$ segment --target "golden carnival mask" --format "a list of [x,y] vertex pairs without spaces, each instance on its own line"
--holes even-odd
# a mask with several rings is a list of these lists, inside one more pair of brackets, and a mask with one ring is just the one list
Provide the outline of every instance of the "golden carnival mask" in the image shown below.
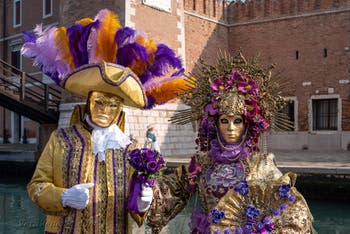
[[243,133],[245,127],[244,120],[242,115],[230,115],[224,114],[219,117],[218,122],[218,128],[222,137],[225,142],[225,143],[232,144],[237,143],[240,139]]
[[101,92],[95,91],[89,92],[88,100],[88,104],[87,102],[88,107],[87,112],[89,116],[92,123],[100,127],[109,127],[117,121],[118,117],[121,112],[123,106],[121,98],[115,95],[108,93]]

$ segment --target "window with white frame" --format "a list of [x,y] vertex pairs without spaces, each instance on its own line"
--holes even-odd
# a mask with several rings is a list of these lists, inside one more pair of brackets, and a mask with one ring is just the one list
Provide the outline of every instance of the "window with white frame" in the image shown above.
[[14,27],[18,27],[21,26],[22,22],[22,0],[14,0],[13,9],[13,25]]
[[312,102],[312,127],[314,131],[323,130],[329,130],[333,131],[338,129],[338,99],[336,98],[331,98],[329,99],[313,99]]
[[43,0],[43,18],[46,18],[52,16],[52,0]]

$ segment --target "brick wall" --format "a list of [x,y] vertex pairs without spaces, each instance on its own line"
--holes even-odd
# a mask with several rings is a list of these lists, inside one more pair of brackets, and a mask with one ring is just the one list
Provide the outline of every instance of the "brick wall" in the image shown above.
[[93,18],[97,14],[99,10],[106,8],[118,14],[120,21],[122,25],[124,24],[125,14],[125,0],[106,0],[102,1],[98,0],[83,0],[85,1],[77,0],[60,0],[60,25],[69,26],[75,23],[76,20],[81,19],[86,17]]
[[182,1],[172,1],[172,5],[171,12],[162,11],[143,4],[141,0],[136,0],[131,2],[130,3],[130,11],[131,13],[129,25],[137,29],[141,29],[151,38],[157,43],[165,43],[171,48],[179,55],[182,53],[180,49],[185,45],[181,38],[182,34],[181,27],[183,23],[181,12],[182,6]]
[[303,14],[309,14],[346,8],[350,6],[350,2],[346,0],[277,0],[279,1],[271,0],[253,0],[244,2],[236,1],[228,6],[228,22],[231,24],[255,20],[268,19],[277,18],[285,16],[293,16]]
[[[349,84],[342,84],[341,80],[349,80],[349,67],[345,64],[350,64],[350,55],[346,48],[350,46],[350,15],[348,11],[343,13],[328,14],[290,19],[239,25],[230,27],[230,36],[229,45],[230,49],[234,51],[241,48],[247,57],[253,56],[257,54],[261,54],[261,60],[268,64],[273,63],[277,64],[277,71],[281,71],[283,76],[287,78],[290,84],[288,92],[285,92],[286,96],[292,95],[297,97],[299,104],[299,130],[304,131],[309,131],[308,120],[308,101],[311,95],[328,94],[328,89],[333,87],[333,94],[339,94],[343,99],[347,99],[350,92],[350,88]],[[343,102],[343,109],[349,109],[348,102]],[[349,118],[349,112],[343,112],[343,118]],[[343,130],[349,130],[350,126],[344,123]],[[324,57],[324,50],[327,49],[327,57]],[[296,53],[298,50],[298,59],[296,59]]]

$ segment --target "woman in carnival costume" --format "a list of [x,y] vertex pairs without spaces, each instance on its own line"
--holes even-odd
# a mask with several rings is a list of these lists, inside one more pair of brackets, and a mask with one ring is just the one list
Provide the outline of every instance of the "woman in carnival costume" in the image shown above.
[[278,112],[284,106],[284,100],[279,94],[281,89],[271,76],[271,69],[263,69],[255,60],[247,61],[240,52],[235,58],[227,55],[220,55],[215,66],[201,63],[199,68],[200,74],[188,78],[189,90],[180,95],[181,100],[192,108],[176,114],[173,119],[173,123],[184,124],[193,121],[199,121],[198,137],[196,140],[197,152],[192,158],[189,167],[181,166],[175,170],[175,174],[165,175],[159,179],[154,189],[154,198],[149,212],[148,223],[152,228],[154,233],[158,233],[163,227],[185,207],[188,200],[197,193],[200,199],[201,206],[196,208],[192,211],[190,226],[192,233],[238,234],[245,233],[253,234],[260,233],[309,233],[313,232],[312,224],[313,218],[306,202],[303,197],[294,187],[296,175],[290,172],[283,175],[275,165],[273,153],[268,154],[259,150],[259,137],[270,127],[288,126],[288,121]]
[[69,91],[87,97],[87,103],[76,107],[72,116],[70,127],[59,129],[53,132],[39,160],[33,176],[27,187],[30,198],[47,214],[45,233],[131,233],[130,214],[138,224],[142,223],[153,197],[152,188],[143,185],[137,200],[136,208],[127,210],[129,174],[128,153],[137,146],[123,133],[124,119],[123,105],[141,109],[149,109],[157,104],[161,104],[175,97],[174,92],[185,85],[181,76],[183,72],[181,61],[166,44],[157,44],[146,36],[142,31],[120,26],[116,15],[105,8],[99,12],[94,19],[87,18],[77,21],[72,27],[52,27],[42,30],[41,26],[37,26],[33,32],[24,32],[23,37],[25,42],[22,49],[23,55],[32,58],[37,66],[60,86]]

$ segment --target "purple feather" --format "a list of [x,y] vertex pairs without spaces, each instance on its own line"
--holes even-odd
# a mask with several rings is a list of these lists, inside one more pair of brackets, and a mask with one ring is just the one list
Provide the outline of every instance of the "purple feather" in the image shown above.
[[140,79],[143,84],[148,84],[146,83],[155,77],[158,77],[166,75],[169,70],[170,66],[177,69],[182,70],[183,69],[181,61],[169,47],[163,44],[159,44],[157,47],[157,50],[155,54],[155,61],[144,73],[140,75]]
[[130,44],[126,45],[123,47],[118,49],[117,58],[117,63],[125,67],[126,67],[132,64],[133,61],[138,60],[147,61],[147,53],[145,48],[139,44],[135,43]]
[[36,41],[36,36],[34,32],[30,31],[25,31],[23,32],[22,33],[22,37],[25,43],[28,42],[30,42],[35,43]]
[[156,105],[155,100],[152,96],[147,96],[147,100],[148,98],[147,103],[147,107],[146,105],[144,109],[151,109]]
[[182,68],[172,74],[171,77],[180,77],[184,75],[184,68]]
[[56,28],[52,27],[46,28],[43,32],[42,25],[36,25],[38,26],[34,29],[34,33],[38,36],[35,42],[26,42],[22,47],[21,52],[24,56],[29,57],[33,59],[33,64],[41,69],[43,73],[49,76],[57,83],[59,83],[59,77],[62,77],[56,72],[60,70],[64,70],[64,65],[61,61],[56,61],[56,57],[58,53],[57,48],[55,42],[55,32]]
[[75,67],[79,67],[89,62],[88,49],[88,41],[90,33],[92,28],[96,28],[100,25],[99,21],[96,21],[84,26],[80,24],[76,24],[67,29],[67,35],[69,39],[69,47],[74,60]]
[[139,75],[140,80],[143,85],[144,87],[146,83],[147,85],[147,82],[150,82],[154,76],[153,75],[149,70],[144,71],[140,76]]
[[99,20],[94,21],[97,22],[98,22],[98,26],[96,28],[92,27],[87,41],[87,48],[89,63],[94,63],[99,62],[103,59],[96,57],[96,49],[98,44],[97,41],[97,34],[98,36],[97,29],[100,27],[101,23]]
[[79,62],[79,66],[86,64],[89,62],[88,53],[88,49],[87,44],[89,37],[90,33],[92,29],[93,28],[97,29],[100,25],[100,23],[98,20],[87,25],[82,27],[81,32],[81,36],[78,45],[79,50],[81,54],[80,60]]
[[164,83],[173,80],[179,79],[183,79],[183,75],[184,69],[179,70],[181,71],[177,71],[169,77],[160,79],[148,79],[148,81],[143,84],[143,86],[146,91],[151,90],[156,87],[158,87],[162,85]]
[[131,44],[135,42],[136,38],[135,30],[131,28],[127,27],[126,27],[118,30],[115,37],[115,41],[117,44],[119,49],[120,48],[121,48],[128,44]]
[[81,53],[78,46],[81,35],[82,27],[84,27],[80,24],[75,24],[68,28],[67,29],[67,34],[69,41],[69,46],[71,53],[73,57],[74,63],[76,67],[79,67],[80,61]]

